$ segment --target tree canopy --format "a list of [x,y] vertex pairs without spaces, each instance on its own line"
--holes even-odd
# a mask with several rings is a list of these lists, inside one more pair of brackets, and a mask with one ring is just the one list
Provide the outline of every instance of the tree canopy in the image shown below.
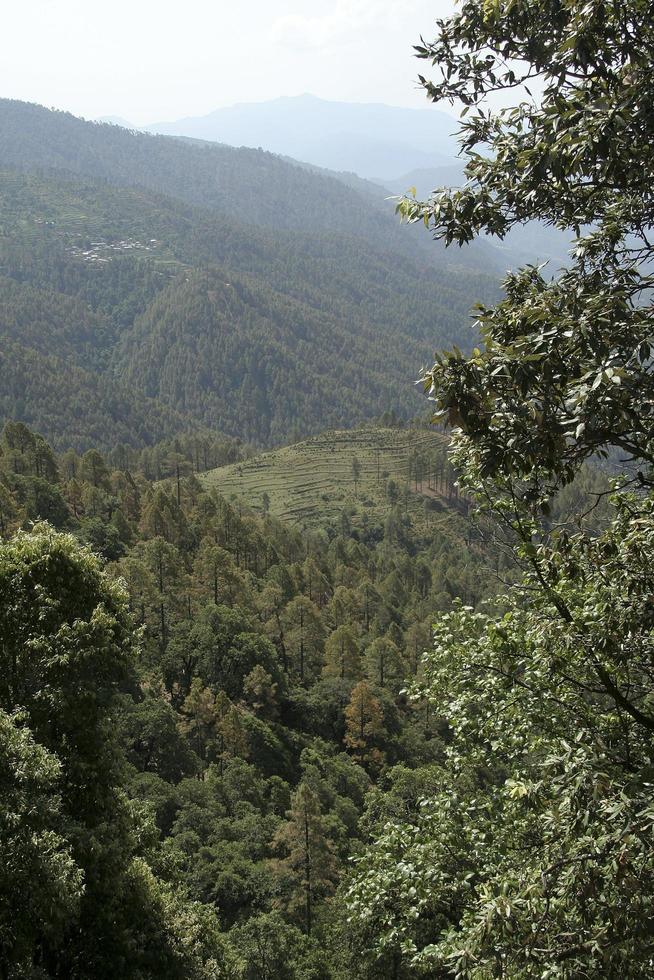
[[[0,971],[13,978],[99,977],[243,980],[260,974],[275,980],[350,980],[368,970],[358,952],[351,959],[338,888],[362,842],[359,825],[368,792],[400,761],[409,769],[442,757],[443,745],[434,711],[409,705],[402,688],[419,669],[415,653],[429,638],[428,610],[451,607],[460,593],[475,601],[495,591],[490,555],[460,509],[448,503],[448,483],[439,483],[429,514],[412,481],[400,514],[386,521],[398,509],[356,429],[348,435],[338,482],[338,452],[330,439],[326,458],[335,475],[335,498],[311,531],[283,522],[261,507],[261,481],[248,500],[220,494],[202,472],[212,453],[231,452],[234,446],[198,433],[140,451],[57,453],[23,423],[9,423],[0,434],[0,482],[5,520],[0,549],[0,864]],[[358,445],[362,465],[356,498],[351,478],[351,445]],[[396,452],[395,430],[380,430],[378,442]],[[38,521],[46,505],[59,528]],[[412,428],[402,436],[415,445],[424,433]]]
[[145,816],[129,803],[123,788],[115,713],[119,692],[134,681],[136,638],[124,588],[101,568],[100,561],[71,535],[59,534],[43,525],[0,545],[0,658],[1,662],[0,711],[2,821],[0,827],[3,911],[0,921],[0,969],[5,977],[81,976],[112,977],[118,971],[129,977],[159,974],[203,980],[223,976],[223,955],[217,924],[209,909],[195,909],[176,885],[159,879],[153,870],[156,835]]

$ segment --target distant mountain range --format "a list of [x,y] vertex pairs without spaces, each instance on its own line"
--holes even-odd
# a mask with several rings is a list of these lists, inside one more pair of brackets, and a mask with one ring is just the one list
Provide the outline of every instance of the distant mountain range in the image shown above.
[[[150,133],[266,150],[320,168],[344,174],[353,174],[400,193],[414,183],[420,195],[432,189],[434,174],[443,183],[456,182],[462,174],[462,165],[457,158],[458,147],[454,133],[458,125],[455,118],[434,108],[410,109],[379,104],[349,103],[329,101],[306,94],[301,96],[279,98],[259,103],[242,103],[216,110],[204,116],[195,116],[137,127],[125,118],[110,115],[101,117],[94,121]],[[406,176],[411,178],[411,184],[404,184]]]
[[329,101],[306,94],[298,97],[283,97],[259,103],[242,103],[216,110],[206,115],[150,124],[138,127],[125,118],[110,115],[101,117],[94,121],[152,133],[266,150],[317,167],[341,173],[350,173],[392,189],[401,184],[404,173],[415,172],[420,185],[420,175],[442,174],[447,182],[462,172],[462,166],[456,159],[458,148],[454,134],[458,123],[452,116],[434,109],[409,109],[379,104],[349,103]]
[[436,167],[449,164],[458,152],[453,134],[457,127],[456,119],[435,109],[408,109],[379,104],[364,104],[327,101],[311,95],[279,98],[261,103],[244,103],[217,110],[205,116],[151,124],[143,128],[154,133],[221,142],[236,146],[258,147],[332,170],[353,172],[364,178],[387,180],[414,168]]

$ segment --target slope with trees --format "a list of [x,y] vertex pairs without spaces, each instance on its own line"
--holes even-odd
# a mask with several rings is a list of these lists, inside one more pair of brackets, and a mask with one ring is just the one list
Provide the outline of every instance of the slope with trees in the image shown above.
[[260,967],[272,978],[353,976],[341,959],[344,941],[330,942],[341,927],[336,891],[360,842],[358,823],[369,790],[401,759],[408,767],[431,763],[444,755],[444,730],[437,712],[408,704],[401,690],[420,668],[418,652],[428,643],[432,608],[450,609],[460,594],[475,603],[494,594],[497,561],[458,510],[443,505],[437,530],[428,527],[420,497],[405,506],[391,494],[365,521],[351,521],[347,505],[304,534],[240,500],[231,502],[198,478],[207,464],[235,459],[243,447],[207,434],[175,439],[141,451],[122,445],[111,452],[55,453],[45,440],[19,422],[10,422],[0,434],[0,536],[2,663],[0,742],[3,752],[2,798],[13,819],[0,827],[0,851],[12,857],[0,887],[21,914],[0,921],[0,960],[7,975],[86,977],[90,963],[94,976],[249,977]]
[[[0,334],[17,365],[14,379],[3,370],[0,392],[5,417],[20,416],[46,433],[61,447],[111,446],[117,437],[138,446],[199,425],[210,425],[249,440],[269,444],[331,425],[350,425],[392,407],[411,415],[419,401],[411,385],[417,364],[430,358],[434,334],[469,345],[468,311],[473,283],[490,298],[494,289],[491,279],[425,269],[421,264],[345,234],[323,235],[248,227],[230,218],[134,187],[118,187],[89,178],[55,175],[4,173],[0,178],[3,218],[0,242],[2,312]],[[58,372],[67,377],[59,406],[47,395]],[[97,421],[88,422],[73,406],[83,401],[97,406]],[[369,350],[380,350],[379,341],[396,355],[392,368],[380,353],[371,364]],[[37,379],[40,373],[48,380],[41,395]],[[364,364],[375,371],[367,381]],[[19,397],[25,385],[30,399]]]
[[[437,265],[420,237],[393,222],[392,210],[382,196],[362,195],[336,178],[306,168],[274,154],[260,150],[158,136],[78,119],[69,113],[53,111],[34,104],[4,99],[0,100],[0,166],[8,169],[44,172],[54,171],[100,179],[114,185],[137,186],[231,217],[250,225],[279,230],[345,234],[364,240],[370,245],[410,257],[421,256],[423,264]],[[456,264],[441,254],[440,262],[448,266]]]

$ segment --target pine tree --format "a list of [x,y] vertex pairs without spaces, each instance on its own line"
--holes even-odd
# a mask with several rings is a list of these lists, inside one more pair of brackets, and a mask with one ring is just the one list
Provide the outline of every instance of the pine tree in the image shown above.
[[325,658],[323,668],[323,675],[327,677],[350,678],[355,679],[360,676],[361,661],[359,648],[354,634],[351,628],[347,626],[339,626],[328,638],[325,645]]
[[216,605],[223,602],[235,602],[240,593],[245,590],[245,583],[241,573],[237,568],[231,555],[228,551],[217,545],[209,538],[204,538],[200,548],[194,566],[195,575],[204,585]]
[[110,490],[109,477],[109,472],[105,461],[102,455],[96,449],[90,449],[82,457],[80,465],[80,480],[90,483],[94,487],[106,490]]
[[187,532],[186,520],[182,509],[177,503],[175,497],[162,487],[157,487],[144,502],[141,523],[141,530],[144,537],[149,538],[160,537],[172,544],[179,545],[183,540]]
[[277,684],[273,680],[271,674],[267,672],[261,664],[257,664],[244,679],[243,686],[243,696],[245,701],[258,716],[271,719],[275,718],[277,714]]
[[354,486],[354,491],[356,497],[358,493],[358,484],[361,476],[361,472],[362,468],[359,459],[355,456],[353,456],[351,465],[352,469],[352,475]]
[[384,733],[384,717],[381,702],[374,695],[371,687],[367,681],[360,681],[353,689],[350,701],[345,710],[346,730],[344,741],[346,747],[362,760],[378,763],[381,759],[381,753],[374,743]]
[[249,740],[241,717],[241,713],[235,705],[229,703],[227,709],[220,712],[220,716],[217,723],[218,745],[220,751],[221,773],[225,759],[231,757],[247,758],[249,751]]
[[313,557],[309,556],[305,561],[302,569],[305,591],[309,599],[316,604],[321,609],[325,603],[330,590],[329,582],[323,573]]
[[285,645],[289,655],[294,658],[296,670],[301,682],[305,680],[305,675],[310,677],[314,675],[323,647],[323,628],[319,611],[315,604],[305,596],[296,596],[285,608],[282,617],[284,628]]
[[397,686],[403,677],[404,667],[399,649],[394,642],[386,637],[377,637],[365,651],[364,660],[365,675],[371,683],[375,684],[382,688],[389,686]]
[[208,743],[215,738],[218,729],[220,708],[212,691],[203,685],[201,679],[196,676],[192,681],[190,690],[181,707],[181,718],[179,724],[180,731],[189,737],[198,757],[204,762],[207,758]]
[[307,934],[311,936],[316,901],[333,890],[337,867],[332,844],[328,837],[318,798],[306,783],[301,783],[292,797],[290,810],[286,813],[287,819],[278,829],[273,839],[273,849],[283,852],[284,856],[273,863],[273,867],[285,887],[287,911],[301,916]]

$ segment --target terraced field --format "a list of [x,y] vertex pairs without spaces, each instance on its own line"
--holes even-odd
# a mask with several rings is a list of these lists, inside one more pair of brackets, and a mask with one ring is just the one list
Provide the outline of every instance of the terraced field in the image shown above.
[[387,484],[390,477],[395,483],[400,496],[408,486],[415,505],[415,491],[425,496],[439,498],[439,491],[431,489],[434,482],[431,476],[443,463],[447,441],[443,435],[431,430],[367,427],[354,430],[330,431],[291,446],[263,453],[244,462],[206,472],[201,478],[206,485],[213,486],[229,499],[241,499],[258,512],[268,509],[271,514],[303,527],[323,524],[347,507],[355,518],[367,512],[375,513],[388,508]]

